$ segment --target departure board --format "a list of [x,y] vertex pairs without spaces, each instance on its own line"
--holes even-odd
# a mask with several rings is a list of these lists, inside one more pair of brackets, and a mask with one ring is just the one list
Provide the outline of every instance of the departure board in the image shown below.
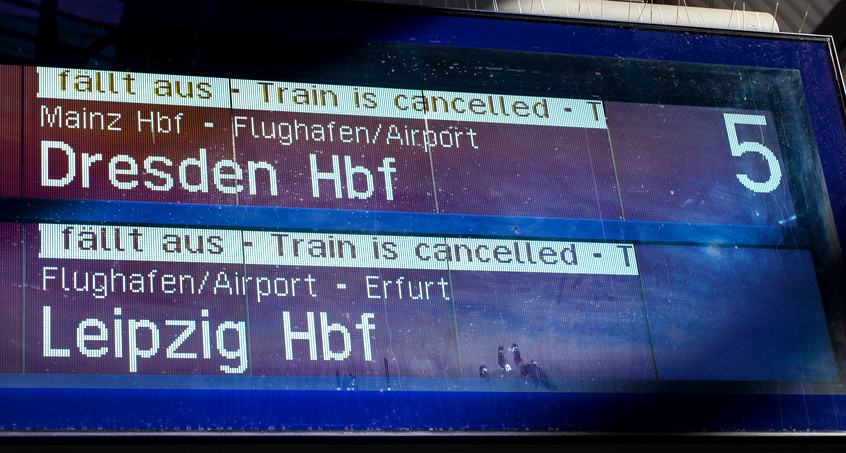
[[[399,41],[370,43],[356,54],[368,72],[343,76],[348,66],[282,74],[206,70],[157,72],[72,66],[0,65],[3,221],[2,225],[0,386],[28,391],[83,388],[109,400],[115,392],[204,392],[207,396],[282,391],[332,402],[334,391],[376,399],[388,392],[416,398],[485,398],[514,394],[548,403],[577,395],[760,393],[808,394],[821,387],[835,393],[843,386],[842,275],[841,254],[803,76],[796,69],[735,64],[593,56],[555,52],[426,45]],[[569,428],[535,414],[526,421],[473,425],[476,429]],[[375,425],[374,429],[423,429],[410,416]],[[180,428],[184,416],[168,416],[159,428]],[[238,429],[270,429],[266,421],[243,422]],[[257,412],[249,408],[231,416],[242,420]]]

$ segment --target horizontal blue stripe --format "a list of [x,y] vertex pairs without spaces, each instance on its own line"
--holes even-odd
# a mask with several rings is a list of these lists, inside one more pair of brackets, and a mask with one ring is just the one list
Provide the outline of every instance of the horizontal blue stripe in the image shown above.
[[596,393],[374,392],[333,391],[173,390],[78,389],[1,389],[4,408],[0,413],[0,430],[42,430],[205,430],[281,430],[452,431],[602,431],[606,432],[797,431],[843,430],[846,426],[846,395],[641,393],[637,394]]
[[172,225],[198,227],[256,229],[316,230],[458,236],[488,236],[565,239],[601,241],[652,242],[786,247],[791,248],[809,248],[811,243],[808,230],[791,227],[772,227],[594,220],[391,212],[206,205],[192,204],[7,198],[0,201],[0,218],[8,221],[31,222],[106,223]]

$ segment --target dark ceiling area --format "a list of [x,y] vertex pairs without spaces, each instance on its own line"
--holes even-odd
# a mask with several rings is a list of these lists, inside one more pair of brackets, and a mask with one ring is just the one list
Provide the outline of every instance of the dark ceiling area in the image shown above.
[[[221,5],[214,1],[179,2],[116,0],[1,0],[0,5],[0,53],[9,63],[33,61],[70,61],[109,65],[117,55],[116,43],[120,40],[125,47],[132,36],[124,36],[136,25],[148,20],[161,20],[163,15],[150,16],[154,12],[166,11],[173,21],[184,21],[187,16],[193,24],[208,24],[220,14]],[[633,6],[648,3],[696,8],[714,8],[723,10],[768,13],[774,16],[781,32],[833,35],[841,63],[846,57],[846,0],[745,0],[652,0],[647,2],[638,0],[628,3]],[[374,3],[396,3],[475,10],[538,14],[556,10],[556,3],[565,3],[579,7],[593,5],[593,17],[602,18],[601,9],[594,6],[601,0],[388,0]],[[293,2],[262,2],[270,10],[281,11]],[[622,3],[618,1],[605,1],[603,4]]]

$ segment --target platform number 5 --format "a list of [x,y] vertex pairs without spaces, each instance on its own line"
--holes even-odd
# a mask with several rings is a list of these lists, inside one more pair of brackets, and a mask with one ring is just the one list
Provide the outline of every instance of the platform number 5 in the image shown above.
[[734,114],[725,113],[724,118],[732,156],[740,156],[748,152],[759,153],[766,161],[769,167],[769,177],[766,181],[760,182],[753,181],[745,174],[737,174],[736,176],[742,185],[754,192],[761,193],[769,193],[776,189],[780,183],[782,174],[778,161],[772,151],[761,143],[755,142],[739,142],[737,136],[736,125],[757,125],[762,126],[766,125],[766,117],[762,115]]

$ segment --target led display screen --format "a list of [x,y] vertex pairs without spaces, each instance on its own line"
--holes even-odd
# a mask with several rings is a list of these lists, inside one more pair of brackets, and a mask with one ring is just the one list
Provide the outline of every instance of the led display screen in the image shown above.
[[[0,385],[21,392],[86,389],[111,410],[137,398],[217,398],[235,391],[273,399],[283,390],[297,398],[356,404],[398,394],[442,408],[465,406],[474,398],[497,406],[497,395],[554,405],[575,395],[658,395],[839,393],[843,383],[842,276],[838,241],[804,80],[798,69],[710,63],[416,44],[370,41],[355,53],[368,72],[344,75],[346,64],[291,74],[222,74],[218,67],[180,73],[38,65],[0,65],[2,194],[7,207],[2,222]],[[206,422],[164,410],[158,429],[202,428],[237,419],[239,429],[271,429],[253,402]],[[491,414],[467,425],[474,429],[585,429],[565,424],[554,411],[515,419]],[[425,422],[405,414],[368,426],[350,422],[353,429],[424,429]],[[299,409],[310,421],[287,421],[289,429],[340,427],[320,409]],[[47,428],[79,425],[72,421],[44,421]]]

